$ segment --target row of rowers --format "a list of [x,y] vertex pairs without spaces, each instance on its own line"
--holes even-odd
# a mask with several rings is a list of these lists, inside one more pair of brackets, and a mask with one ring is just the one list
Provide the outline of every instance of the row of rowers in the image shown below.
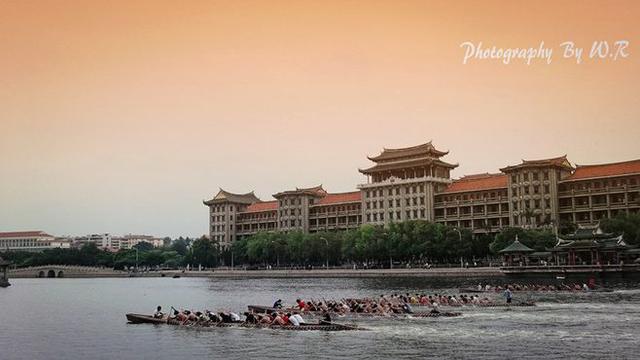
[[[171,315],[165,315],[162,311],[162,307],[158,306],[154,314],[154,318],[161,319],[167,318],[179,321],[181,325],[191,325],[217,323],[237,323],[262,324],[288,326],[299,326],[306,323],[299,312],[274,312],[270,314],[258,314],[251,311],[244,313],[244,318],[238,314],[233,312],[220,311],[215,313],[208,310],[201,311],[185,310],[177,310],[172,308],[173,311]],[[327,323],[332,320],[329,318],[321,320],[321,323]]]
[[[296,299],[296,305],[293,309],[303,312],[311,312],[327,314],[330,313],[338,314],[359,313],[384,314],[410,314],[414,312],[408,303],[393,301],[383,297],[379,299],[352,299],[330,300],[310,300],[306,301],[301,299]],[[283,307],[282,300],[280,299],[273,304],[273,308],[280,309]]]
[[[461,295],[457,297],[453,295],[436,294],[430,295],[425,294],[405,295],[391,294],[393,295],[381,295],[378,299],[371,298],[328,300],[313,300],[305,301],[300,299],[296,300],[297,304],[294,309],[303,312],[327,312],[340,314],[355,313],[398,314],[409,314],[413,313],[412,305],[430,306],[435,308],[440,305],[447,306],[474,305],[493,305],[496,303],[486,297],[482,298],[476,295]],[[274,303],[273,307],[278,309],[282,308],[282,301],[279,300]]]

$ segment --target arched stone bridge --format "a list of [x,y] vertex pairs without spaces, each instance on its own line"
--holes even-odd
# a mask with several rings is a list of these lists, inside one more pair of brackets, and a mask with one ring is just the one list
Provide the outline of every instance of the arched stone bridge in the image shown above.
[[75,277],[84,277],[101,276],[117,273],[111,269],[107,268],[81,266],[59,265],[46,265],[44,266],[40,266],[21,268],[9,269],[9,277],[40,278],[52,278]]

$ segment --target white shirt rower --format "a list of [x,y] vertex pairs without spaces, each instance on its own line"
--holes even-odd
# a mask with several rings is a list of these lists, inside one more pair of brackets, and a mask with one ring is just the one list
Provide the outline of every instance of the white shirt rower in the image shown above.
[[293,314],[289,319],[295,326],[299,326],[300,325],[305,324],[305,322],[301,315],[299,314]]
[[298,320],[295,315],[293,315],[289,317],[289,322],[294,326],[300,326],[300,324]]

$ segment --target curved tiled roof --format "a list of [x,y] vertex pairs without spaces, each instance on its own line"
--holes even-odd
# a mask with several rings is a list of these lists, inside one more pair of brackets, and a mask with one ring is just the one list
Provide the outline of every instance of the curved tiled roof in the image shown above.
[[548,159],[530,160],[523,160],[520,164],[508,166],[499,170],[506,172],[517,169],[527,167],[560,167],[568,169],[573,169],[573,168],[568,160],[566,155]]
[[584,179],[615,176],[633,174],[640,174],[640,159],[614,163],[590,165],[577,165],[574,173],[562,181],[567,181]]
[[275,211],[276,211],[278,207],[278,203],[274,200],[275,201],[269,201],[259,202],[249,205],[243,212],[243,213],[252,212]]
[[434,155],[436,157],[440,157],[448,154],[448,151],[444,152],[436,149],[432,144],[432,141],[415,146],[402,148],[398,148],[392,149],[384,148],[380,155],[372,157],[366,157],[370,160],[375,162],[411,156],[430,154]]
[[359,202],[361,201],[361,191],[354,191],[356,192],[336,193],[328,194],[317,202],[316,205],[325,205],[342,203]]
[[273,195],[276,198],[287,195],[305,195],[320,196],[324,196],[327,192],[323,189],[322,184],[314,187],[308,188],[297,188],[297,186],[295,190],[289,190],[280,192]]
[[203,201],[204,205],[210,205],[216,203],[230,202],[233,203],[250,204],[261,200],[255,195],[253,191],[243,194],[237,194],[226,191],[220,188],[219,191],[211,200]]
[[465,176],[452,182],[444,191],[444,193],[475,191],[494,189],[507,188],[508,184],[508,179],[507,175],[499,173],[497,174],[492,174],[486,173],[484,174],[478,174]]

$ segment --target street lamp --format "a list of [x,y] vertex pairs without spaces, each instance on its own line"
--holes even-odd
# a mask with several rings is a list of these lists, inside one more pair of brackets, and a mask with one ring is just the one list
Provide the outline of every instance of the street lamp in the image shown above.
[[[459,236],[460,245],[462,248],[462,238],[461,231],[457,228],[453,228],[453,230],[457,232]],[[460,256],[460,263],[462,269],[463,267],[463,258],[464,257]]]
[[[277,268],[279,268],[279,253],[276,248],[277,265]],[[272,244],[276,242],[276,240],[275,239],[271,239],[270,243]]]
[[324,241],[326,246],[326,268],[328,271],[329,267],[329,245],[327,239],[323,237],[320,237],[320,239]]

